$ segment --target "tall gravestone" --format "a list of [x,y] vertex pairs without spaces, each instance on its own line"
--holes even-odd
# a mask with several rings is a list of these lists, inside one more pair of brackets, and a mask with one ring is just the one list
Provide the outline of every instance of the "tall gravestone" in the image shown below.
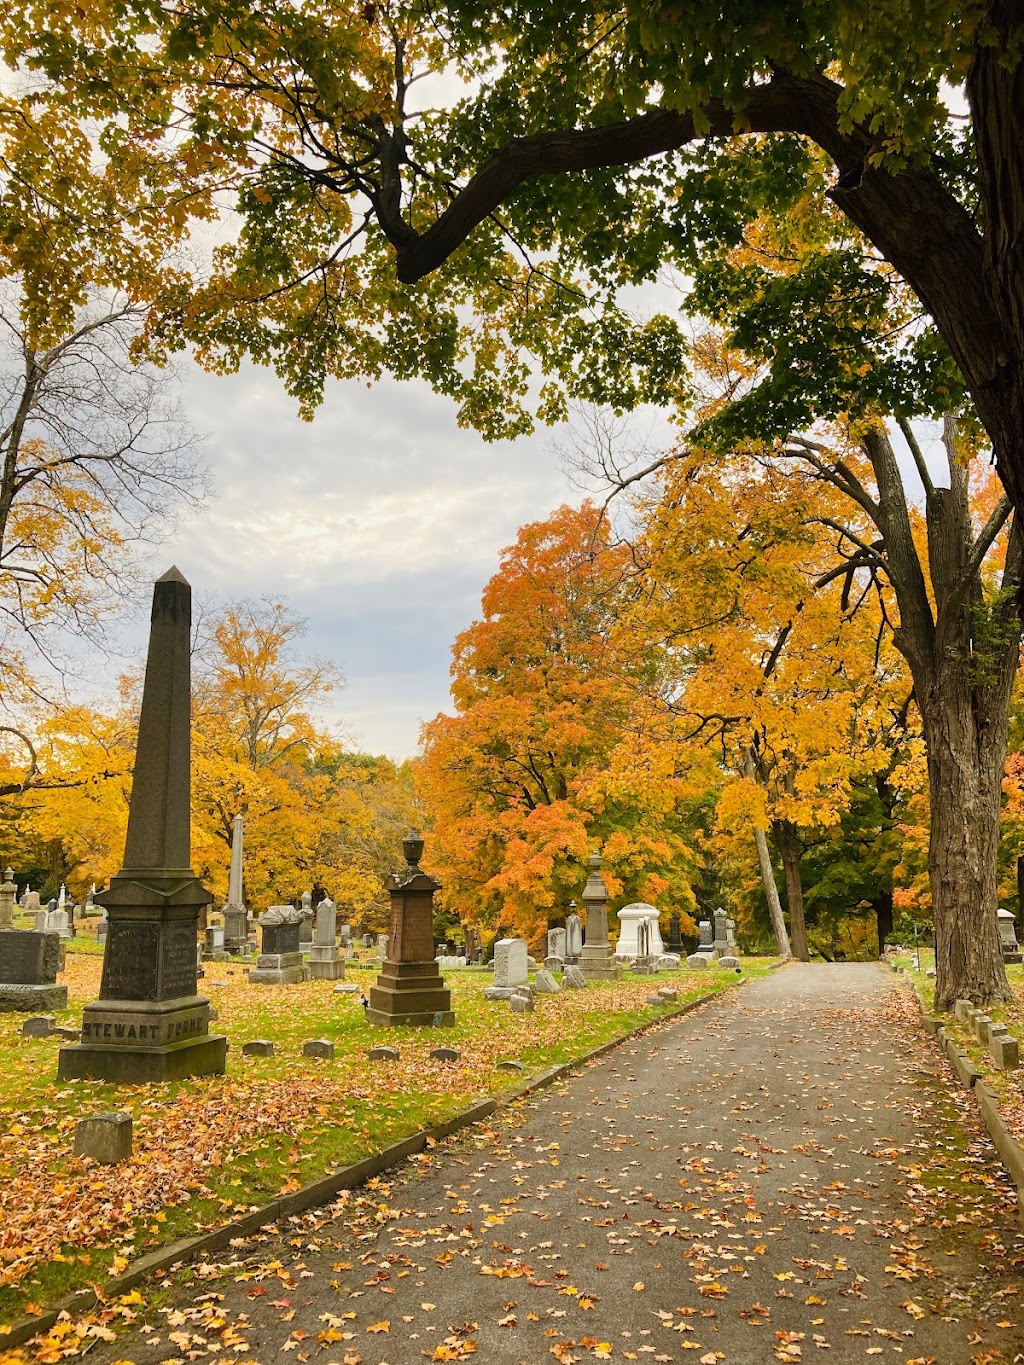
[[223,910],[224,920],[224,946],[229,953],[239,953],[247,947],[248,931],[248,914],[243,897],[243,818],[239,813],[233,823],[228,898]]
[[256,967],[247,974],[252,984],[280,985],[297,984],[310,978],[304,963],[300,945],[301,912],[291,905],[272,906],[259,918],[259,925],[262,937],[261,952],[257,959]]
[[226,1038],[209,1034],[209,1002],[197,994],[197,933],[199,912],[212,900],[190,866],[190,586],[175,567],[155,583],[149,643],[123,867],[97,899],[107,910],[109,916],[99,999],[84,1008],[81,1042],[60,1050],[59,1074],[62,1079],[93,1078],[117,1083],[136,1084],[225,1071]]
[[440,885],[419,867],[424,845],[422,838],[413,831],[402,843],[407,867],[389,876],[386,886],[391,898],[391,920],[387,956],[375,985],[371,987],[366,1017],[372,1022],[388,1025],[410,1024],[415,1025],[450,1024],[454,1022],[450,992],[444,985],[434,954],[433,929],[433,898]]
[[584,977],[588,982],[596,980],[613,980],[621,978],[621,967],[615,963],[613,950],[608,936],[608,892],[600,874],[601,856],[595,853],[589,858],[589,877],[582,897],[586,910],[586,934],[579,964]]
[[0,930],[13,929],[14,909],[17,888],[13,880],[13,869],[8,867],[4,873],[5,880],[0,886]]
[[576,911],[576,903],[573,899],[570,903],[570,911],[566,918],[565,935],[565,965],[578,965],[583,945],[583,931],[582,922]]
[[61,964],[61,944],[57,933],[10,929],[0,932],[0,1012],[36,1012],[67,1008],[68,988],[56,983]]
[[316,908],[314,941],[309,950],[308,969],[312,979],[323,979],[338,980],[344,978],[344,964],[336,947],[337,909],[335,903],[327,897]]

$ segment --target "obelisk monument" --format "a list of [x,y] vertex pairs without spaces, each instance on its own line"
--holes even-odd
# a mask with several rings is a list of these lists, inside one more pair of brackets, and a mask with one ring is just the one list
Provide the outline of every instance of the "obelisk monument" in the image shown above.
[[243,900],[243,818],[240,813],[234,819],[232,835],[228,898],[223,910],[224,917],[225,947],[230,954],[245,950],[248,934],[248,913]]
[[197,930],[199,911],[212,900],[190,866],[190,647],[191,589],[179,571],[173,567],[155,583],[149,644],[123,867],[96,899],[109,913],[99,1000],[85,1006],[81,1043],[60,1050],[59,1074],[62,1079],[93,1078],[126,1084],[136,1084],[225,1071],[226,1038],[209,1035],[209,1001],[197,995]]
[[434,954],[433,922],[434,916],[433,898],[440,884],[418,866],[425,846],[423,840],[414,830],[402,842],[407,867],[388,877],[385,884],[391,899],[391,923],[386,957],[375,985],[371,987],[366,1017],[370,1022],[386,1025],[451,1025],[454,1021],[450,991],[445,987]]

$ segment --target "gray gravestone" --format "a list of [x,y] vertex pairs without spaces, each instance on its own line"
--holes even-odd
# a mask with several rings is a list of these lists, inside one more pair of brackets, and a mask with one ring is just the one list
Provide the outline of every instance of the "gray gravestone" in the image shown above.
[[613,950],[608,935],[608,893],[601,874],[601,856],[595,853],[588,860],[589,876],[582,896],[586,910],[586,934],[579,965],[588,982],[594,980],[616,980],[621,978],[621,966],[615,963]]
[[561,989],[560,985],[546,968],[541,968],[536,975],[534,985],[535,990],[540,993],[553,994],[559,993]]
[[582,922],[575,910],[575,901],[573,901],[566,922],[565,930],[566,934],[565,951],[564,959],[567,964],[572,965],[578,964],[583,946],[583,937]]
[[77,1157],[90,1158],[102,1164],[116,1164],[132,1156],[132,1119],[129,1114],[119,1111],[94,1116],[77,1121],[75,1128],[74,1153]]
[[314,979],[338,980],[344,978],[344,964],[337,949],[335,941],[337,910],[335,904],[331,899],[327,898],[316,907],[316,915],[314,941],[309,950],[308,965],[310,976]]
[[261,951],[254,969],[250,970],[248,978],[251,983],[276,985],[300,983],[308,978],[300,947],[302,913],[290,905],[271,906],[258,920],[262,936]]
[[233,823],[228,898],[223,910],[224,920],[224,946],[228,953],[238,954],[246,951],[248,932],[248,912],[243,900],[243,858],[244,836],[243,817],[239,813]]
[[586,978],[578,966],[571,964],[566,967],[563,979],[563,986],[572,989],[583,989],[587,987],[587,982]]
[[13,879],[13,869],[9,867],[5,870],[4,881],[0,886],[0,931],[13,928],[14,910],[17,889]]
[[714,933],[713,950],[716,957],[721,957],[729,954],[730,950],[728,938],[727,921],[728,916],[723,908],[719,907],[713,912],[714,926]]
[[123,867],[100,898],[110,912],[99,999],[85,1006],[81,1043],[60,1049],[60,1079],[91,1078],[132,1085],[225,1071],[226,1038],[209,1035],[208,1001],[197,994],[197,940],[199,912],[212,900],[190,867],[190,808],[191,774],[190,725],[191,595],[189,585],[175,568],[156,581]]
[[494,983],[485,992],[485,996],[490,999],[508,999],[516,988],[528,982],[528,955],[526,942],[519,938],[505,938],[497,941],[494,948],[493,968],[494,972]]
[[61,948],[59,936],[55,933],[24,930],[5,930],[0,933],[0,1012],[21,1012],[36,1013],[43,1010],[63,1009],[67,1007],[67,987],[55,983],[61,964]]
[[566,929],[558,927],[547,930],[547,959],[554,958],[564,961],[566,956]]

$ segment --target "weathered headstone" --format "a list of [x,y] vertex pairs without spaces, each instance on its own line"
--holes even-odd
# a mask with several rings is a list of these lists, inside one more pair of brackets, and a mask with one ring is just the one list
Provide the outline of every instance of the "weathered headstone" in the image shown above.
[[371,988],[366,1016],[371,1022],[388,1025],[446,1025],[454,1022],[450,992],[445,986],[433,953],[433,898],[440,884],[419,867],[425,841],[414,831],[402,841],[407,867],[388,877],[386,884],[391,900],[391,925],[386,956],[376,982]]
[[713,956],[699,951],[688,956],[686,960],[687,966],[691,968],[706,969],[713,960]]
[[23,1022],[20,1032],[23,1037],[43,1038],[51,1036],[55,1031],[55,1019],[53,1015],[31,1017]]
[[242,1045],[241,1052],[243,1056],[266,1057],[272,1057],[274,1054],[274,1043],[270,1040],[251,1040]]
[[587,985],[587,980],[579,966],[570,963],[566,968],[563,978],[563,987],[570,989],[584,989]]
[[670,915],[668,936],[665,946],[667,952],[681,957],[684,951],[684,946],[681,931],[681,917],[678,911],[673,911]]
[[[615,950],[615,958],[632,960],[654,956],[660,956],[664,949],[659,926],[659,911],[652,905],[642,902],[635,902],[623,907],[617,914],[620,924],[619,938]],[[641,934],[646,926],[645,942],[641,944]]]
[[326,1039],[314,1039],[304,1042],[302,1050],[303,1056],[328,1060],[333,1059],[335,1052],[335,1046],[332,1040]]
[[385,1045],[378,1045],[369,1049],[367,1055],[370,1060],[391,1061],[397,1061],[401,1058],[399,1052],[396,1048]]
[[740,967],[740,959],[736,956],[732,954],[725,954],[718,959],[717,966],[722,969],[735,970]]
[[247,948],[248,926],[248,913],[243,896],[243,864],[244,830],[243,817],[239,813],[233,821],[228,898],[223,910],[224,920],[224,946],[228,953],[241,954]]
[[13,880],[13,869],[9,867],[4,872],[4,880],[0,887],[0,931],[12,929],[13,927],[16,886]]
[[387,959],[389,950],[389,934],[382,933],[377,935],[377,950],[381,958],[382,962]]
[[1015,933],[1015,917],[1010,911],[1000,907],[997,912],[997,920],[998,934],[1004,963],[1020,963],[1024,958]]
[[547,959],[553,958],[565,961],[566,953],[566,930],[562,927],[556,927],[547,930]]
[[455,1049],[447,1047],[439,1047],[431,1050],[429,1054],[430,1059],[452,1063],[457,1062],[461,1059],[461,1052]]
[[74,1153],[77,1157],[90,1158],[102,1164],[116,1164],[132,1156],[132,1117],[127,1113],[118,1111],[93,1116],[78,1121],[75,1126]]
[[535,1003],[532,995],[523,994],[517,991],[512,993],[509,999],[509,1006],[512,1011],[518,1013],[522,1013],[533,1012],[535,1008]]
[[713,950],[716,957],[721,957],[730,953],[727,925],[727,914],[723,907],[719,907],[713,912],[714,926],[714,933]]
[[606,886],[600,874],[601,858],[596,852],[588,859],[589,875],[582,897],[586,910],[586,933],[579,965],[587,981],[620,979],[622,969],[614,962],[614,952],[608,937],[608,895]]
[[301,912],[289,904],[270,907],[259,919],[262,940],[261,949],[255,968],[248,972],[249,983],[277,985],[298,983],[309,979],[300,948]]
[[204,938],[203,959],[209,961],[229,961],[229,955],[225,948],[225,929],[223,925],[211,925],[204,931]]
[[189,585],[174,567],[155,583],[149,643],[123,867],[99,898],[110,912],[99,999],[84,1008],[82,1042],[60,1050],[59,1073],[62,1079],[89,1078],[136,1084],[225,1071],[226,1038],[209,1035],[208,1000],[198,996],[196,948],[199,912],[212,900],[190,867],[190,634],[191,598]]
[[59,936],[54,933],[12,929],[0,932],[0,1012],[22,1012],[35,1013],[46,1010],[67,1008],[67,987],[55,983],[61,963],[61,948]]
[[68,940],[72,938],[73,934],[67,910],[61,907],[57,899],[51,899],[48,903],[47,930],[58,934],[61,939]]
[[344,965],[335,942],[337,912],[335,903],[329,898],[325,898],[316,908],[314,941],[309,950],[308,965],[310,976],[314,979],[338,980],[344,978]]
[[560,993],[561,987],[552,975],[545,967],[537,971],[534,983],[534,988],[538,993],[553,994]]
[[699,922],[699,943],[696,953],[709,958],[714,958],[714,950],[713,927],[710,921],[703,920]]
[[48,924],[49,922],[49,913],[46,907],[37,906],[35,910],[34,919],[34,928],[35,932],[44,933],[49,932]]
[[495,945],[493,962],[495,986],[513,988],[526,983],[528,979],[528,955],[527,944],[523,939],[514,937],[498,940]]

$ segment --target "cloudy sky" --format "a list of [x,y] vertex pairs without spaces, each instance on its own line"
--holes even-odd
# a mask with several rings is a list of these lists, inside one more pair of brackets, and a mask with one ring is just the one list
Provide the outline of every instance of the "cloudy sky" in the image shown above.
[[489,444],[456,426],[454,404],[416,383],[334,384],[313,424],[301,422],[272,372],[250,367],[235,376],[217,377],[189,367],[182,371],[182,401],[191,424],[203,435],[215,494],[160,547],[158,559],[176,562],[198,595],[211,592],[223,598],[279,596],[309,621],[304,647],[310,655],[331,657],[349,679],[333,714],[361,749],[404,757],[416,750],[420,722],[449,707],[448,674],[452,639],[479,614],[480,592],[520,525],[582,496],[562,467],[550,429],[513,443]]

